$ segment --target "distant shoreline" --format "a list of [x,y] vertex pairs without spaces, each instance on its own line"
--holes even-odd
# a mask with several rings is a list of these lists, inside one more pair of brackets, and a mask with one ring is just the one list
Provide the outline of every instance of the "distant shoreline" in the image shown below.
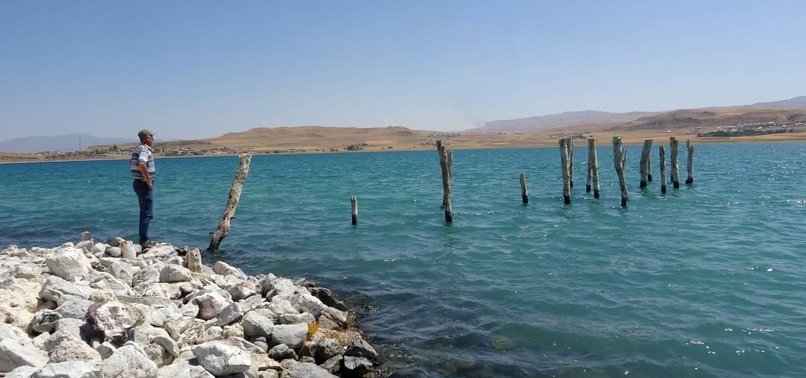
[[[407,148],[370,148],[352,151],[297,150],[293,149],[279,152],[263,150],[245,150],[239,153],[220,153],[189,155],[170,155],[154,154],[159,159],[170,158],[223,157],[236,157],[241,153],[250,153],[256,155],[296,155],[354,153],[389,152],[426,151],[432,150],[434,147],[419,146]],[[775,134],[755,136],[733,137],[699,137],[688,135],[670,135],[663,138],[676,137],[681,141],[691,140],[694,144],[754,143],[793,143],[806,142],[806,133],[794,133],[790,134]],[[82,158],[72,155],[68,158],[62,159],[45,157],[36,153],[12,153],[0,152],[0,165],[9,164],[98,161],[128,160],[128,153],[113,156],[105,155],[89,156]],[[559,139],[550,139],[538,141],[529,144],[517,142],[519,134],[506,134],[513,137],[511,142],[485,143],[471,143],[452,137],[444,138],[447,146],[454,150],[499,149],[522,148],[537,148],[554,147]],[[630,135],[622,137],[625,145],[641,145],[645,139],[659,140],[658,135],[644,136]],[[598,147],[611,145],[611,136],[597,137]],[[578,141],[584,141],[588,138],[578,138]],[[605,139],[605,143],[599,142]]]

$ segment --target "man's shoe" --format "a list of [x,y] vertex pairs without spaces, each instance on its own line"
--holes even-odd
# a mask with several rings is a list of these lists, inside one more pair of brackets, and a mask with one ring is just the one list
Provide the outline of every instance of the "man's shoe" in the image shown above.
[[145,250],[153,247],[157,244],[156,242],[151,240],[144,241],[146,242],[141,243],[142,250]]

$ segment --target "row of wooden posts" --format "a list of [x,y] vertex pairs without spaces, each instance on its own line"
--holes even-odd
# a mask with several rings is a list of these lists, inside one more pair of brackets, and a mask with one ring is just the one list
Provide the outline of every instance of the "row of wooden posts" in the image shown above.
[[[252,154],[242,154],[229,194],[227,206],[210,243],[207,251],[216,251],[228,233],[238,204],[243,186],[248,175]],[[438,152],[443,186],[443,194],[442,207],[447,225],[453,221],[451,197],[452,193],[452,163],[453,153],[444,146],[441,140],[437,140],[436,147]],[[573,177],[574,141],[570,138],[559,139],[563,186],[563,203],[567,205],[571,203],[571,190],[574,184]],[[620,136],[613,136],[614,166],[618,177],[621,196],[621,206],[626,208],[629,201],[625,176],[626,155]],[[593,191],[594,199],[600,199],[599,170],[595,140],[588,138],[588,152],[586,193]],[[653,141],[649,139],[644,141],[640,163],[640,188],[644,189],[652,179],[651,160],[651,149]],[[670,137],[671,157],[670,162],[672,186],[679,190],[678,142],[675,137]],[[660,164],[661,194],[667,194],[666,176],[665,150],[663,145],[658,146]],[[688,157],[687,162],[688,177],[684,183],[693,184],[693,166],[694,146],[687,140]],[[529,198],[525,172],[520,174],[519,178],[521,189],[522,203],[528,204]],[[352,195],[351,200],[352,225],[358,224],[358,198]]]
[[[574,185],[573,176],[574,140],[570,138],[559,139],[563,187],[563,203],[567,205],[571,203],[571,190]],[[437,144],[442,172],[443,186],[443,205],[446,223],[452,223],[451,192],[451,173],[452,153],[445,148],[438,139]],[[625,175],[625,168],[627,157],[622,142],[622,136],[613,136],[614,166],[618,177],[621,197],[621,206],[626,208],[629,200]],[[587,139],[588,145],[588,153],[586,193],[593,191],[595,200],[600,198],[599,171],[595,139]],[[644,189],[652,179],[651,168],[651,150],[653,139],[644,140],[640,163],[640,188]],[[670,137],[671,159],[671,179],[674,189],[679,189],[678,148],[678,140],[674,137]],[[661,194],[667,194],[666,175],[665,150],[663,145],[658,145],[659,152],[661,184]],[[694,146],[687,140],[688,159],[687,164],[688,177],[685,182],[688,186],[694,183],[693,166]],[[525,173],[520,173],[519,179],[521,188],[522,203],[528,204],[528,191]]]

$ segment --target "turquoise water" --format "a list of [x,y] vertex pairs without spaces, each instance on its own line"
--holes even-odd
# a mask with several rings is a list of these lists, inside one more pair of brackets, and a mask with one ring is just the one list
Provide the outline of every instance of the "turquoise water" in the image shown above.
[[[399,376],[603,377],[607,376],[710,377],[806,376],[806,196],[806,143],[697,145],[694,183],[660,196],[656,149],[652,151],[655,179],[645,191],[638,190],[640,146],[627,146],[629,208],[621,208],[610,146],[599,149],[603,198],[595,200],[584,192],[587,149],[577,146],[572,204],[563,206],[558,148],[456,151],[454,157],[454,224],[446,227],[441,209],[441,179],[436,151],[305,155],[255,155],[232,229],[215,258],[239,265],[250,274],[270,272],[284,276],[309,278],[337,291],[361,310],[360,324],[384,357],[384,370]],[[125,160],[0,165],[0,245],[49,246],[78,239],[81,231],[90,230],[96,238],[136,237],[138,211]],[[238,161],[237,157],[157,159],[156,217],[152,225],[152,237],[182,246],[205,247],[222,213]],[[527,173],[531,196],[528,206],[521,205],[518,173]],[[350,225],[350,198],[359,196],[359,226]],[[681,151],[681,179],[685,179],[685,153]]]

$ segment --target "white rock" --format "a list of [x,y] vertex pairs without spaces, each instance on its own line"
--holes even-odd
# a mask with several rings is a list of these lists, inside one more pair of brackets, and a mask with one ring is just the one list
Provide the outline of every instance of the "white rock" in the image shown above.
[[36,372],[40,369],[32,366],[21,366],[5,374],[5,378],[28,378],[32,376]]
[[86,278],[89,273],[92,269],[89,262],[85,256],[83,250],[72,247],[67,247],[63,248],[59,247],[54,255],[45,261],[48,268],[51,273],[64,279],[70,281]]
[[222,326],[231,324],[241,319],[242,319],[243,315],[242,311],[238,303],[231,303],[221,311],[218,317],[217,325]]
[[127,240],[126,240],[121,243],[120,243],[118,247],[120,248],[121,252],[121,257],[125,259],[135,259],[136,257],[136,253],[132,242]]
[[112,257],[121,257],[122,253],[122,251],[120,247],[116,247],[110,246],[105,250],[105,254]]
[[166,378],[212,378],[215,376],[211,374],[201,366],[197,365],[191,365],[189,359],[183,359],[170,365],[160,368],[158,376]]
[[[79,338],[69,334],[57,332],[49,338],[47,343],[54,346],[50,351],[49,355],[50,359],[48,363],[72,361],[75,360],[89,362],[100,362],[101,358],[100,354]],[[50,340],[55,337],[57,340]]]
[[120,340],[125,339],[127,333],[138,321],[142,315],[133,307],[127,304],[120,302],[93,303],[88,312],[88,321],[99,331],[103,332],[105,336],[108,340]]
[[0,341],[0,372],[7,372],[21,366],[29,366],[42,367],[48,362],[48,358],[41,350],[34,346],[32,342],[26,338],[24,339],[17,339],[7,338]]
[[41,369],[32,375],[32,378],[102,378],[101,370],[99,365],[95,363],[89,363],[81,361],[67,361],[63,362],[49,363]]
[[189,269],[176,265],[167,265],[161,269],[160,274],[160,282],[164,282],[169,283],[190,281],[192,278],[192,273]]
[[283,375],[284,378],[332,378],[337,376],[330,373],[326,370],[312,363],[298,363],[293,365],[290,369],[286,370]]
[[24,264],[17,265],[14,269],[14,277],[21,279],[34,279],[40,276],[43,270],[38,266],[30,263],[22,263]]
[[64,301],[56,310],[59,313],[65,318],[84,319],[86,313],[90,306],[93,302],[85,299],[79,298],[71,298]]
[[218,274],[225,276],[229,275],[233,275],[238,278],[245,279],[246,275],[239,269],[228,264],[222,261],[217,261],[213,267],[213,271]]
[[216,318],[219,314],[228,304],[227,299],[217,292],[213,290],[209,290],[194,297],[193,300],[199,307],[199,312],[198,316],[200,319],[207,320]]
[[274,346],[280,344],[284,344],[293,349],[296,349],[302,346],[306,338],[308,330],[308,325],[303,323],[302,324],[282,325],[275,325],[272,329],[270,346]]
[[127,342],[124,346],[118,349],[108,358],[103,361],[101,367],[101,371],[104,377],[116,377],[120,378],[129,377],[157,377],[157,365],[149,359],[142,347],[135,343],[131,342]]
[[241,324],[243,326],[244,334],[248,337],[268,337],[271,335],[274,325],[271,319],[262,315],[256,311],[250,311],[244,315]]
[[199,345],[192,348],[193,353],[197,358],[200,365],[204,367],[207,371],[216,376],[241,373],[247,371],[251,365],[251,358],[248,352],[236,346],[230,345],[224,342],[217,342],[213,341]]
[[67,281],[57,276],[49,276],[45,281],[39,293],[39,297],[45,300],[49,300],[60,304],[67,299],[65,296],[73,296],[87,299],[97,290],[84,286],[75,284]]

